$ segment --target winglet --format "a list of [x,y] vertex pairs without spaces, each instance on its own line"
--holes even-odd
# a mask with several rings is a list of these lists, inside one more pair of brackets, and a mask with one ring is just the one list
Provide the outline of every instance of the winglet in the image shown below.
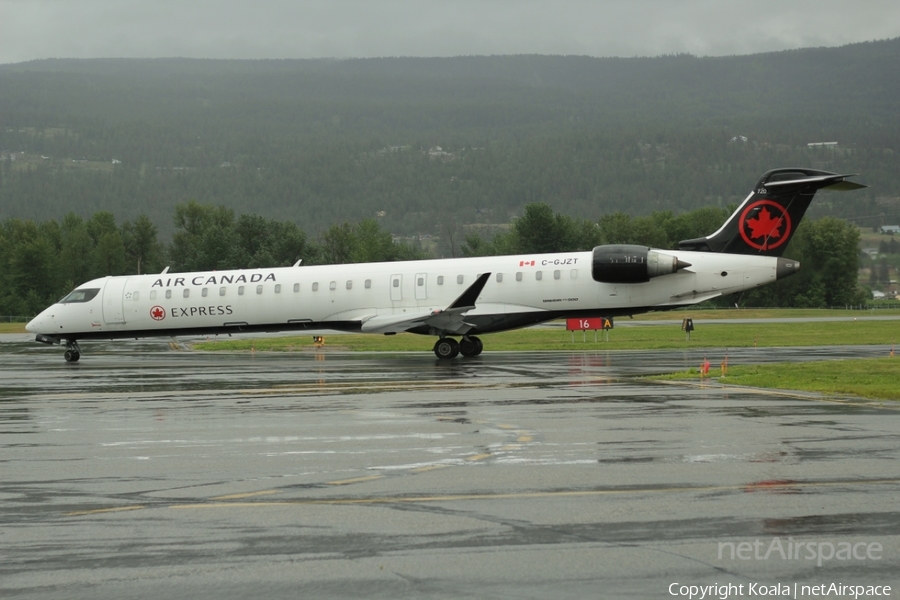
[[475,282],[460,295],[446,310],[466,308],[473,308],[477,299],[490,277],[491,273],[487,272],[479,275]]

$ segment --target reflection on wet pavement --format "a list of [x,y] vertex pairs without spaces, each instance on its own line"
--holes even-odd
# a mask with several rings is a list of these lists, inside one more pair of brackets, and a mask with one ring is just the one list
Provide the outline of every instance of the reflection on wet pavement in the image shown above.
[[[769,393],[710,385],[659,385],[634,376],[695,367],[703,359],[703,350],[582,354],[544,352],[486,353],[474,360],[441,362],[426,354],[210,354],[169,351],[164,343],[93,345],[78,364],[66,364],[58,354],[23,342],[0,344],[0,445],[2,452],[0,597],[111,598],[173,594],[200,598],[289,597],[662,597],[671,583],[853,581],[898,584],[900,405],[831,400],[815,394]],[[735,560],[721,557],[721,544],[775,540],[809,543],[876,542],[884,549],[879,560]],[[884,348],[732,349],[730,364],[883,355]]]

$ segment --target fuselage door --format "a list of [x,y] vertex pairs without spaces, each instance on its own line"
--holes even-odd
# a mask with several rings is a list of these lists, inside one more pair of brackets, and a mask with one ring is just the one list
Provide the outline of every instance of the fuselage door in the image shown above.
[[427,300],[427,273],[419,273],[415,275],[415,294],[416,300]]
[[402,300],[402,274],[395,274],[391,276],[390,290],[391,302],[398,302]]
[[126,277],[111,277],[106,280],[103,291],[102,306],[103,319],[106,324],[125,324],[124,311],[124,292],[128,278]]

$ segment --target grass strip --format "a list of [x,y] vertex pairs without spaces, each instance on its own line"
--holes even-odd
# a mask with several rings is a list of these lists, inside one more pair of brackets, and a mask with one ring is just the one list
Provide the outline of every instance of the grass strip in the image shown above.
[[[900,400],[900,357],[887,357],[874,359],[852,359],[812,362],[730,366],[723,377],[719,368],[711,368],[710,373],[720,384],[817,392],[828,395],[845,395],[884,400]],[[692,368],[685,372],[649,377],[658,380],[695,380],[700,377],[699,370]]]
[[[607,332],[597,332],[597,343],[592,332],[582,333],[578,331],[573,334],[562,327],[538,327],[484,335],[482,339],[487,351],[524,351],[555,350],[587,352],[644,349],[702,349],[706,348],[844,345],[888,345],[900,342],[900,321],[842,321],[836,322],[764,323],[736,323],[730,322],[697,324],[688,342],[679,325],[646,325],[615,328],[609,332],[609,342],[605,341]],[[435,341],[434,337],[409,334],[398,334],[393,336],[373,335],[335,334],[326,336],[326,348],[353,351],[430,351]],[[257,351],[297,351],[313,349],[312,335],[262,338],[229,338],[193,343],[196,350]]]

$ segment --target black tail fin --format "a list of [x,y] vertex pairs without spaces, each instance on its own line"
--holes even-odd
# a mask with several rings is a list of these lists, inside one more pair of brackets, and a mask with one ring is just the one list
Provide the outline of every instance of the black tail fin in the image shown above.
[[781,256],[818,189],[850,190],[868,187],[845,179],[854,175],[843,175],[811,169],[791,169],[783,168],[768,171],[761,177],[754,190],[718,231],[706,237],[678,242],[681,250]]

